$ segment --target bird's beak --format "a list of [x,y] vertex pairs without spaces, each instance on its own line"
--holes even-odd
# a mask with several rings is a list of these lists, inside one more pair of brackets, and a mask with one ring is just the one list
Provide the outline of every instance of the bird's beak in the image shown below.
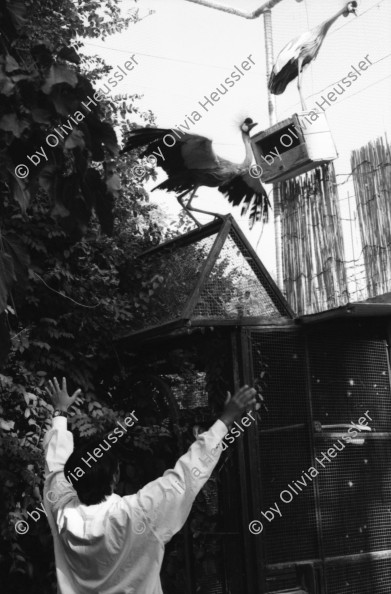
[[258,123],[253,123],[248,125],[248,130],[251,131],[254,127],[258,125]]

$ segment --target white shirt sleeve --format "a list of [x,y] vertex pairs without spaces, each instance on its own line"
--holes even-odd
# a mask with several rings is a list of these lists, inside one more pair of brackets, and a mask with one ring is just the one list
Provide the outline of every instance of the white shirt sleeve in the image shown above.
[[180,457],[174,468],[166,471],[162,477],[149,483],[137,493],[138,504],[142,510],[151,529],[158,540],[164,544],[170,540],[172,536],[182,528],[189,514],[193,503],[196,496],[208,480],[220,457],[222,451],[221,442],[228,430],[226,426],[221,420],[217,420],[209,430],[199,435],[196,441],[192,444],[187,453]]
[[45,453],[45,474],[44,497],[44,506],[51,511],[54,515],[57,510],[77,495],[71,483],[65,478],[64,471],[64,465],[73,450],[73,436],[71,432],[67,431],[67,418],[61,416],[53,418],[52,427],[46,434],[44,438],[43,445]]

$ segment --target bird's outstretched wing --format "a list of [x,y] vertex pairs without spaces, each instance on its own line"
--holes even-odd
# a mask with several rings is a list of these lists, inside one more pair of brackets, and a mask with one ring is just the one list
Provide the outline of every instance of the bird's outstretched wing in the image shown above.
[[261,183],[259,179],[253,178],[247,171],[234,177],[229,181],[218,187],[218,190],[227,197],[229,202],[236,206],[242,204],[242,215],[247,213],[250,208],[250,228],[263,217],[267,220],[268,209],[270,204],[266,191]]
[[146,128],[134,129],[128,134],[124,148],[122,149],[121,154],[142,146],[147,147],[140,156],[155,156],[157,160],[157,165],[161,167],[170,176],[177,175],[185,171],[192,169],[207,169],[215,167],[218,163],[218,158],[214,152],[212,146],[212,141],[204,136],[185,133],[179,130],[155,128]]

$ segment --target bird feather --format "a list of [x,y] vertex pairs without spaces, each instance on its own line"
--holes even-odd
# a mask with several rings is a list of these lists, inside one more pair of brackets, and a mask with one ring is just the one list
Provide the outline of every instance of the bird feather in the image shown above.
[[[169,177],[154,188],[183,194],[188,193],[200,186],[218,187],[219,191],[228,198],[229,202],[236,206],[242,204],[245,213],[250,207],[250,220],[252,224],[266,213],[269,202],[265,191],[260,181],[251,177],[248,172],[247,168],[217,156],[213,149],[211,140],[203,136],[167,129],[149,127],[132,130],[128,135],[121,154],[143,146],[147,147],[141,152],[140,157],[155,155],[158,164],[166,173]],[[164,142],[164,137],[168,134],[177,140],[169,147]],[[175,132],[182,136],[177,138]]]

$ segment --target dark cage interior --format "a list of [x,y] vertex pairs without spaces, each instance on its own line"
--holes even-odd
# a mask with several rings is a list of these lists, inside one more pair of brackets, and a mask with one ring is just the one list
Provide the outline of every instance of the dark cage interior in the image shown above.
[[[268,413],[259,426],[257,435],[259,500],[254,502],[255,517],[262,519],[264,525],[260,553],[265,592],[279,592],[288,586],[304,587],[304,592],[335,594],[382,594],[389,591],[387,584],[391,567],[391,539],[388,527],[391,504],[391,470],[390,466],[391,404],[388,340],[383,323],[357,321],[341,322],[285,332],[256,329],[249,331],[249,354],[252,360],[250,373],[256,375],[258,366],[267,362],[270,380],[265,391]],[[287,572],[294,567],[307,569],[308,579],[287,584]],[[366,421],[371,430],[354,430],[360,418]],[[266,518],[261,513],[279,508]]]

